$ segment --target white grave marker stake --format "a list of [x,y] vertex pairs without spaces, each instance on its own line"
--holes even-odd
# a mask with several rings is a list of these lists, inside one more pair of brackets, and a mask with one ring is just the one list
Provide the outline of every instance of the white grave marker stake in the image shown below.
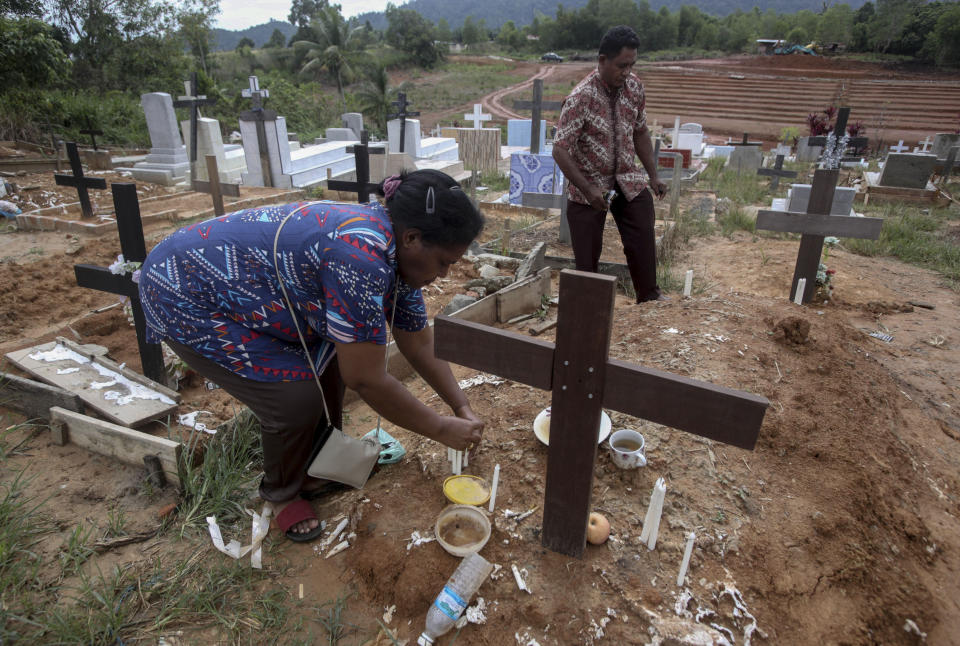
[[495,505],[500,473],[500,465],[496,463],[492,480],[492,486],[488,509],[490,513],[494,512]]
[[656,482],[652,492],[650,501],[643,525],[643,529],[640,536],[641,542],[647,544],[649,551],[655,548],[664,501],[666,488],[664,479],[661,476]]
[[683,293],[683,297],[690,297],[692,288],[693,270],[687,270],[685,277],[685,281]]
[[454,455],[453,468],[453,475],[461,475],[462,451],[455,451]]
[[690,532],[688,535],[684,553],[682,559],[679,572],[677,579],[677,585],[682,586],[685,578],[694,546],[695,536],[695,532]]
[[469,463],[469,449],[462,452],[462,467],[468,467]]
[[805,292],[806,278],[800,278],[798,280],[796,292],[794,296],[794,300],[795,304],[799,305],[803,305],[803,296]]

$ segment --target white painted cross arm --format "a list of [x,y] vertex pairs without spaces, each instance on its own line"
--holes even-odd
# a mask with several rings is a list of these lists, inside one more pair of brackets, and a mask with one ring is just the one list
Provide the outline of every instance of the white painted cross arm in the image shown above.
[[472,121],[474,125],[474,129],[480,129],[483,121],[488,121],[492,118],[490,114],[482,113],[482,104],[474,104],[474,108],[473,112],[464,114],[464,119],[467,121]]

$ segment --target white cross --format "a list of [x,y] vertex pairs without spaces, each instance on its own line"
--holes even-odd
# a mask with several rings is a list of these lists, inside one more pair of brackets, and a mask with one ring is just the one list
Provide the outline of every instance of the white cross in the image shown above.
[[482,104],[474,104],[474,108],[473,113],[464,114],[464,119],[467,121],[472,121],[474,124],[474,129],[481,129],[483,121],[488,121],[492,118],[490,114],[482,114]]
[[269,91],[265,89],[260,90],[258,78],[257,76],[248,76],[249,85],[249,89],[242,90],[242,96],[246,98],[250,98],[258,94],[262,98],[269,98]]
[[897,146],[891,146],[890,151],[898,153],[901,153],[909,150],[909,147],[904,145],[904,140],[900,139]]
[[929,151],[929,148],[932,142],[929,136],[927,136],[924,141],[920,142],[921,148],[920,152],[924,152],[924,153]]

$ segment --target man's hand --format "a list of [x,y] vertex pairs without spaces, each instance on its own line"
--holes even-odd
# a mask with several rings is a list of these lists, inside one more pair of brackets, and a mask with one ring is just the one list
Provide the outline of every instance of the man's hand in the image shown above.
[[591,185],[588,190],[584,192],[584,196],[588,199],[590,206],[596,210],[606,212],[608,209],[608,204],[604,198],[603,192],[601,188],[593,185]]
[[668,188],[665,182],[664,182],[658,178],[650,181],[649,185],[651,190],[656,197],[661,200],[666,196]]

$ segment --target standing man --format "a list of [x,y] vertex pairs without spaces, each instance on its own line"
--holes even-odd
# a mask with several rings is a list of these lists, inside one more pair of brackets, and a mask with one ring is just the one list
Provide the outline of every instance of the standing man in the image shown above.
[[[634,30],[622,25],[610,28],[600,42],[597,68],[575,87],[563,104],[553,149],[553,158],[569,181],[567,214],[577,271],[597,272],[602,249],[603,233],[607,210],[611,211],[620,234],[638,303],[653,300],[669,300],[660,291],[656,281],[656,247],[655,243],[653,193],[661,200],[666,192],[666,185],[658,178],[652,145],[646,125],[645,98],[642,82],[632,71],[640,42]],[[639,158],[649,177],[647,183],[634,157]]]

